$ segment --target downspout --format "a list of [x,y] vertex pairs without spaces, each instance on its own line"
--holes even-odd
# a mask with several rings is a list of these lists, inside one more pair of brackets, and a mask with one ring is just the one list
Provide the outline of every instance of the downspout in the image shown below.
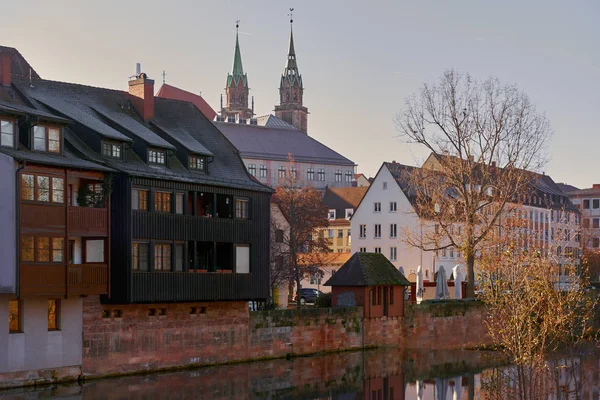
[[16,236],[16,295],[20,300],[20,194],[21,188],[19,176],[20,172],[24,169],[26,165],[26,161],[22,161],[24,162],[17,168],[15,172],[16,182],[16,193],[15,200],[16,222],[15,226]]

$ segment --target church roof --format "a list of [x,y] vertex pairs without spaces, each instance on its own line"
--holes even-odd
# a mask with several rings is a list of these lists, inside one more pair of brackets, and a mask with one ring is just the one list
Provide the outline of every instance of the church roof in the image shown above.
[[156,96],[157,97],[165,98],[190,102],[196,106],[209,120],[213,120],[217,114],[208,103],[204,100],[202,96],[164,83],[160,88]]
[[240,80],[243,82],[243,86],[246,87],[248,86],[247,81],[247,75],[243,72],[243,68],[239,43],[238,34],[236,30],[236,43],[235,48],[233,65],[231,74],[228,74],[227,81],[227,87],[236,86],[239,84]]
[[257,123],[258,125],[263,126],[274,128],[289,129],[296,129],[294,126],[271,114],[256,117]]
[[393,285],[410,286],[410,283],[398,269],[381,253],[375,253],[357,252],[323,285],[328,286],[368,286]]
[[340,165],[355,166],[354,162],[344,157],[315,139],[296,129],[280,128],[274,128],[266,126],[220,122],[213,122],[217,127],[238,150],[243,158],[265,159],[283,161],[287,161],[291,154],[296,162],[318,163]]
[[286,66],[281,78],[281,87],[283,87],[285,81],[287,80],[291,86],[297,85],[301,88],[303,87],[302,78],[298,70],[293,37],[293,31],[294,30],[290,29],[290,35],[289,50],[288,50]]

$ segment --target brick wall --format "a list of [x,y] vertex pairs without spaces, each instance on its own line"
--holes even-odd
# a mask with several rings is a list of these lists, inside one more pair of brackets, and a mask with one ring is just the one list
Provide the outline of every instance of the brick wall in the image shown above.
[[83,332],[83,370],[85,376],[95,376],[256,359],[284,357],[291,354],[307,354],[381,346],[393,346],[418,349],[455,349],[489,342],[483,325],[484,307],[476,303],[419,305],[407,307],[406,318],[392,317],[363,319],[363,307],[264,311],[249,313],[246,302],[198,303],[109,306],[100,304],[97,296],[89,296],[84,301]]

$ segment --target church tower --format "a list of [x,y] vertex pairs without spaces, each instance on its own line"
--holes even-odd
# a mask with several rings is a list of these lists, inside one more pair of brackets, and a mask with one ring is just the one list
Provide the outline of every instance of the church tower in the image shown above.
[[236,23],[236,40],[232,72],[227,75],[226,89],[226,106],[223,108],[223,100],[221,97],[221,116],[224,121],[233,120],[237,117],[242,121],[252,118],[254,113],[254,105],[252,100],[252,109],[248,107],[249,101],[249,90],[247,76],[243,70],[238,34],[239,24],[239,19]]
[[302,132],[307,133],[307,125],[308,109],[303,106],[303,85],[302,78],[298,71],[293,38],[293,28],[292,30],[293,20],[292,15],[293,9],[290,9],[290,38],[286,66],[283,74],[281,77],[279,90],[280,98],[280,104],[275,106],[275,116],[281,119],[292,125]]

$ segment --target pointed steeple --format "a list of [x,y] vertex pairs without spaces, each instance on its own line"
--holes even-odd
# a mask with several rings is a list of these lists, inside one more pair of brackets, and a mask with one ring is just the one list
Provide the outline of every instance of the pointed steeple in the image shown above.
[[294,45],[293,34],[293,19],[292,17],[293,9],[290,9],[290,33],[289,50],[288,50],[286,66],[283,74],[280,86],[284,85],[284,80],[287,79],[291,86],[295,84],[300,87],[302,87],[302,79],[299,73],[297,65],[296,56]]
[[288,56],[286,68],[286,70],[288,70],[292,69],[297,71],[296,55],[295,53],[293,37],[293,30],[291,26],[290,33],[290,38]]
[[231,74],[228,74],[227,81],[227,87],[231,87],[232,85],[237,86],[241,79],[244,87],[247,87],[247,77],[245,73],[244,75],[241,54],[239,43],[239,32],[238,34],[240,20],[236,20],[236,41],[234,55],[233,65]]

